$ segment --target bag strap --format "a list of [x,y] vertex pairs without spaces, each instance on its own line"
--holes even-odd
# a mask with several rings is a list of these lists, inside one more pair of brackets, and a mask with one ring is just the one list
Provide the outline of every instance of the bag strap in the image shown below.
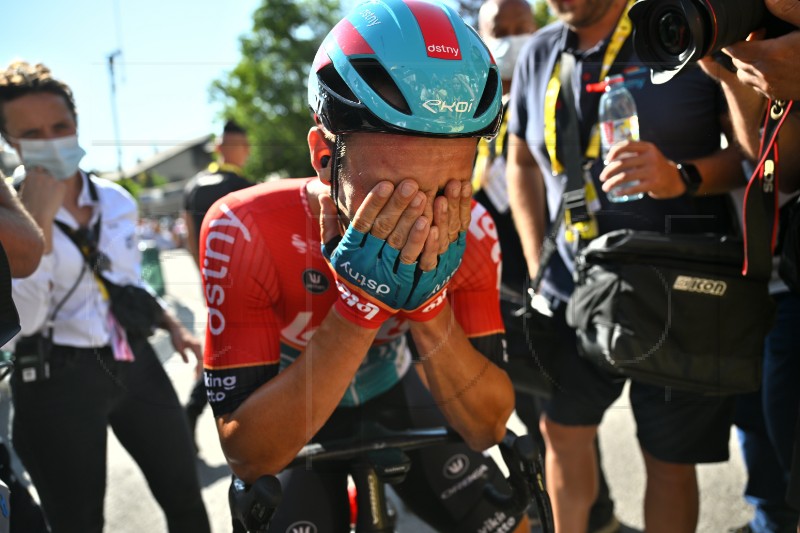
[[562,119],[558,124],[558,146],[563,155],[564,168],[567,179],[565,196],[574,191],[584,192],[583,169],[582,165],[583,157],[580,149],[581,145],[575,98],[572,79],[576,63],[575,56],[568,52],[561,53],[559,77],[561,85],[559,93],[563,103],[561,115]]
[[47,327],[48,325],[48,338],[52,341],[53,329],[53,324],[56,316],[66,302],[76,290],[86,271],[86,267],[84,264],[78,277],[61,301],[56,305],[48,320]]
[[[73,242],[84,259],[85,265],[89,267],[92,271],[104,297],[108,300],[108,291],[105,279],[102,275],[103,271],[108,268],[108,257],[99,252],[98,248],[102,223],[102,211],[91,230],[81,228],[77,230],[58,220],[54,220],[54,224]],[[99,205],[99,196],[95,186],[91,179],[91,175],[87,174],[87,180],[90,197],[93,201]]]
[[567,177],[567,181],[558,212],[542,244],[537,273],[530,285],[534,292],[537,292],[547,266],[557,249],[557,237],[563,225],[568,205],[573,223],[588,219],[589,214],[586,202],[582,165],[583,157],[580,151],[580,141],[576,105],[572,88],[572,75],[575,65],[575,56],[564,51],[561,55],[559,77],[561,85],[560,95],[562,99],[563,119],[559,124],[559,146],[563,152],[564,170]]
[[[81,228],[77,230],[58,220],[54,220],[54,224],[73,242],[83,256],[86,263],[95,273],[99,277],[105,265],[99,264],[102,260],[99,256],[98,249],[102,224],[102,211],[98,216],[97,220],[90,230]],[[92,182],[91,177],[87,173],[87,178],[89,193],[92,200],[97,204],[99,197],[95,186]]]
[[757,165],[755,170],[749,181],[745,192],[743,216],[744,236],[744,261],[742,271],[743,276],[761,279],[769,279],[772,269],[772,258],[777,240],[778,219],[779,215],[777,190],[778,186],[778,147],[777,138],[779,131],[790,111],[793,101],[777,100],[769,100],[766,112]]

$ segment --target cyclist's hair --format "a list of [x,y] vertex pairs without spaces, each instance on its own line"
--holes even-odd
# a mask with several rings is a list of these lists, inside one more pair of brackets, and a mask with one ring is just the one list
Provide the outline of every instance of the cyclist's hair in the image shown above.
[[3,105],[22,96],[35,93],[48,93],[63,97],[66,104],[73,118],[77,120],[77,112],[72,91],[68,85],[52,76],[49,68],[40,63],[32,65],[24,61],[13,61],[4,71],[0,72],[0,134],[7,137],[5,116],[3,112]]

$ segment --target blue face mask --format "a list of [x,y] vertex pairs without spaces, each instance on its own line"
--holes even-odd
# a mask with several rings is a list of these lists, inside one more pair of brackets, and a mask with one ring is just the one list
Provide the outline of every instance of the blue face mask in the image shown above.
[[26,167],[41,167],[45,169],[55,178],[59,180],[65,180],[73,176],[78,170],[80,161],[86,153],[79,145],[77,136],[73,135],[54,139],[18,139],[21,160]]

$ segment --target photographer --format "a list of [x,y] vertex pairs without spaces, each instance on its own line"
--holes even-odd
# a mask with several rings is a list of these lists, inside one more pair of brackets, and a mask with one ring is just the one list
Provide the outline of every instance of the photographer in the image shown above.
[[[792,462],[792,445],[795,440],[794,423],[800,404],[800,393],[796,386],[800,373],[800,337],[795,328],[800,321],[800,295],[788,290],[785,284],[776,281],[770,288],[778,308],[775,323],[765,342],[762,384],[761,391],[739,397],[735,417],[748,476],[744,497],[755,507],[754,519],[732,532],[780,533],[794,531],[797,525],[800,498],[795,497],[789,506],[786,500]],[[775,38],[763,39],[763,32],[754,33],[745,41],[735,43],[722,50],[732,59],[735,73],[722,67],[711,58],[701,59],[700,64],[706,73],[718,80],[726,96],[737,141],[752,160],[758,157],[763,119],[767,110],[768,100],[800,100],[800,71],[797,67],[796,53],[800,48],[800,31],[796,30]],[[783,123],[778,139],[779,148],[778,171],[780,191],[788,193],[800,189],[800,153],[796,148],[800,139],[800,114],[795,108]],[[764,0],[772,15],[800,28],[800,2],[796,0]],[[781,235],[789,230],[786,217],[781,216]],[[795,202],[787,200],[782,211],[786,211]]]
[[[758,155],[761,126],[767,104],[767,99],[800,100],[800,71],[797,67],[797,53],[800,48],[800,29],[797,29],[779,37],[763,40],[763,32],[754,33],[745,41],[734,43],[723,50],[732,60],[736,73],[730,72],[708,57],[698,62],[705,72],[719,81],[727,99],[737,141],[752,159]],[[779,165],[781,191],[787,193],[800,190],[800,153],[795,148],[800,140],[800,110],[795,108],[782,127],[779,139],[780,158]],[[800,1],[796,0],[763,0],[772,14],[794,26],[800,28]]]

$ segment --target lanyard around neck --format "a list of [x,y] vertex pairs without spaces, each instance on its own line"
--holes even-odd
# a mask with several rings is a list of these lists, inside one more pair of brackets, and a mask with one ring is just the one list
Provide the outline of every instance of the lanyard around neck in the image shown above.
[[[556,113],[558,96],[561,89],[560,74],[560,64],[558,60],[555,65],[546,89],[544,107],[545,144],[550,158],[552,171],[554,175],[563,173],[564,169],[563,165],[558,159],[556,149],[557,128],[556,123]],[[602,62],[598,81],[602,81],[608,74],[621,49],[632,31],[632,24],[628,16],[628,11],[636,0],[629,0],[609,40]],[[600,155],[600,143],[599,132],[593,127],[593,132],[585,153],[585,159],[594,159]],[[572,90],[568,86],[567,90]]]

